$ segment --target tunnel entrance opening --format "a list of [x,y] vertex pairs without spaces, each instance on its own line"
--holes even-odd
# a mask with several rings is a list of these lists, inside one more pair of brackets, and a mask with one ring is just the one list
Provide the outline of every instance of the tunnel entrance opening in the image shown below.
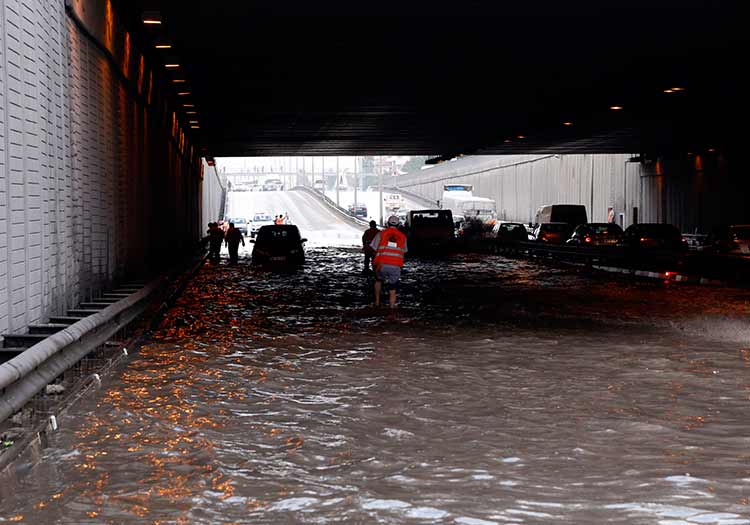
[[361,236],[371,220],[382,226],[389,216],[425,207],[425,203],[403,194],[397,187],[398,176],[419,170],[428,161],[428,156],[325,156],[319,157],[236,157],[215,159],[220,176],[226,180],[227,196],[224,219],[244,226],[244,233],[253,239],[262,226],[280,222],[297,225],[310,247],[361,247]]

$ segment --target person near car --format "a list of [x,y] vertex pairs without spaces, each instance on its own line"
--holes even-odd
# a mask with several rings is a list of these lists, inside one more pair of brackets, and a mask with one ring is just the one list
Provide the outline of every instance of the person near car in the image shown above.
[[225,236],[226,245],[227,245],[230,257],[230,264],[237,264],[238,260],[238,250],[240,243],[245,246],[244,236],[239,229],[235,228],[234,223],[229,223],[229,228]]
[[214,262],[218,262],[220,258],[220,252],[222,243],[224,240],[224,233],[217,222],[210,222],[208,231],[209,241],[209,259]]
[[370,246],[374,238],[379,232],[376,221],[370,220],[369,227],[362,235],[362,241],[364,256],[364,262],[363,273],[369,273],[372,265],[372,271],[374,271],[374,258],[376,251]]
[[279,215],[275,218],[274,223],[277,225],[281,225],[285,222],[283,222],[283,216],[281,215]]
[[370,246],[375,252],[374,262],[376,278],[374,286],[375,298],[375,306],[379,308],[382,288],[384,283],[389,293],[389,304],[391,308],[396,308],[397,288],[404,262],[404,257],[407,252],[407,238],[399,229],[400,221],[397,216],[390,216],[387,221],[388,228],[375,234]]

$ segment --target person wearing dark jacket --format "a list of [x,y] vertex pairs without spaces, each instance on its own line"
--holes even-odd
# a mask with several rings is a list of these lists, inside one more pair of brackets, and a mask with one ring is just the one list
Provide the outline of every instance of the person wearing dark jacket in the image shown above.
[[209,240],[209,258],[211,261],[218,262],[220,258],[220,252],[222,243],[224,240],[224,233],[216,222],[210,222],[208,232]]
[[[370,228],[363,233],[362,240],[364,256],[364,264],[363,273],[368,273],[371,269],[371,263],[375,255],[375,250],[370,245],[375,237],[379,232],[376,221],[371,220],[369,224]],[[374,272],[374,267],[372,269]]]
[[230,264],[237,264],[238,260],[238,251],[239,245],[241,242],[244,248],[245,244],[244,237],[239,229],[235,228],[234,223],[230,222],[229,227],[225,235],[225,240],[229,251],[230,259]]

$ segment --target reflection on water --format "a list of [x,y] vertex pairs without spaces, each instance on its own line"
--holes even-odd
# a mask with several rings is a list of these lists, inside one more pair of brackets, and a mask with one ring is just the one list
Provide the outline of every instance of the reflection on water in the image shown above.
[[747,336],[748,292],[597,279],[562,270],[498,257],[411,262],[403,276],[402,307],[395,313],[371,308],[359,254],[342,250],[317,250],[303,271],[280,276],[243,267],[205,267],[147,344],[120,375],[73,409],[41,464],[19,482],[1,487],[0,517],[31,523],[451,523],[470,525],[498,523],[683,523],[750,524],[750,344]]

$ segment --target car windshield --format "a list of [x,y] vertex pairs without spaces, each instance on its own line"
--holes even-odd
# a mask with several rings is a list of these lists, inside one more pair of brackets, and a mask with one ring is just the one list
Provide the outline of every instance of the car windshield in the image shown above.
[[635,234],[642,237],[659,238],[670,238],[681,237],[681,233],[675,226],[667,224],[653,224],[651,225],[641,225],[635,229]]
[[265,227],[260,230],[258,238],[258,242],[267,242],[296,243],[300,242],[300,237],[298,229],[294,227]]
[[571,228],[566,224],[561,224],[546,224],[542,225],[541,230],[542,231],[553,233],[563,233],[569,230]]
[[591,224],[587,226],[591,233],[601,235],[611,235],[621,233],[621,229],[617,225],[611,224]]
[[270,215],[259,214],[254,216],[253,221],[255,222],[272,221],[272,219]]
[[234,218],[229,220],[233,223],[236,225],[237,224],[245,224],[246,222],[247,221],[243,218]]
[[733,227],[732,232],[736,240],[750,240],[750,226],[743,226],[739,227]]

